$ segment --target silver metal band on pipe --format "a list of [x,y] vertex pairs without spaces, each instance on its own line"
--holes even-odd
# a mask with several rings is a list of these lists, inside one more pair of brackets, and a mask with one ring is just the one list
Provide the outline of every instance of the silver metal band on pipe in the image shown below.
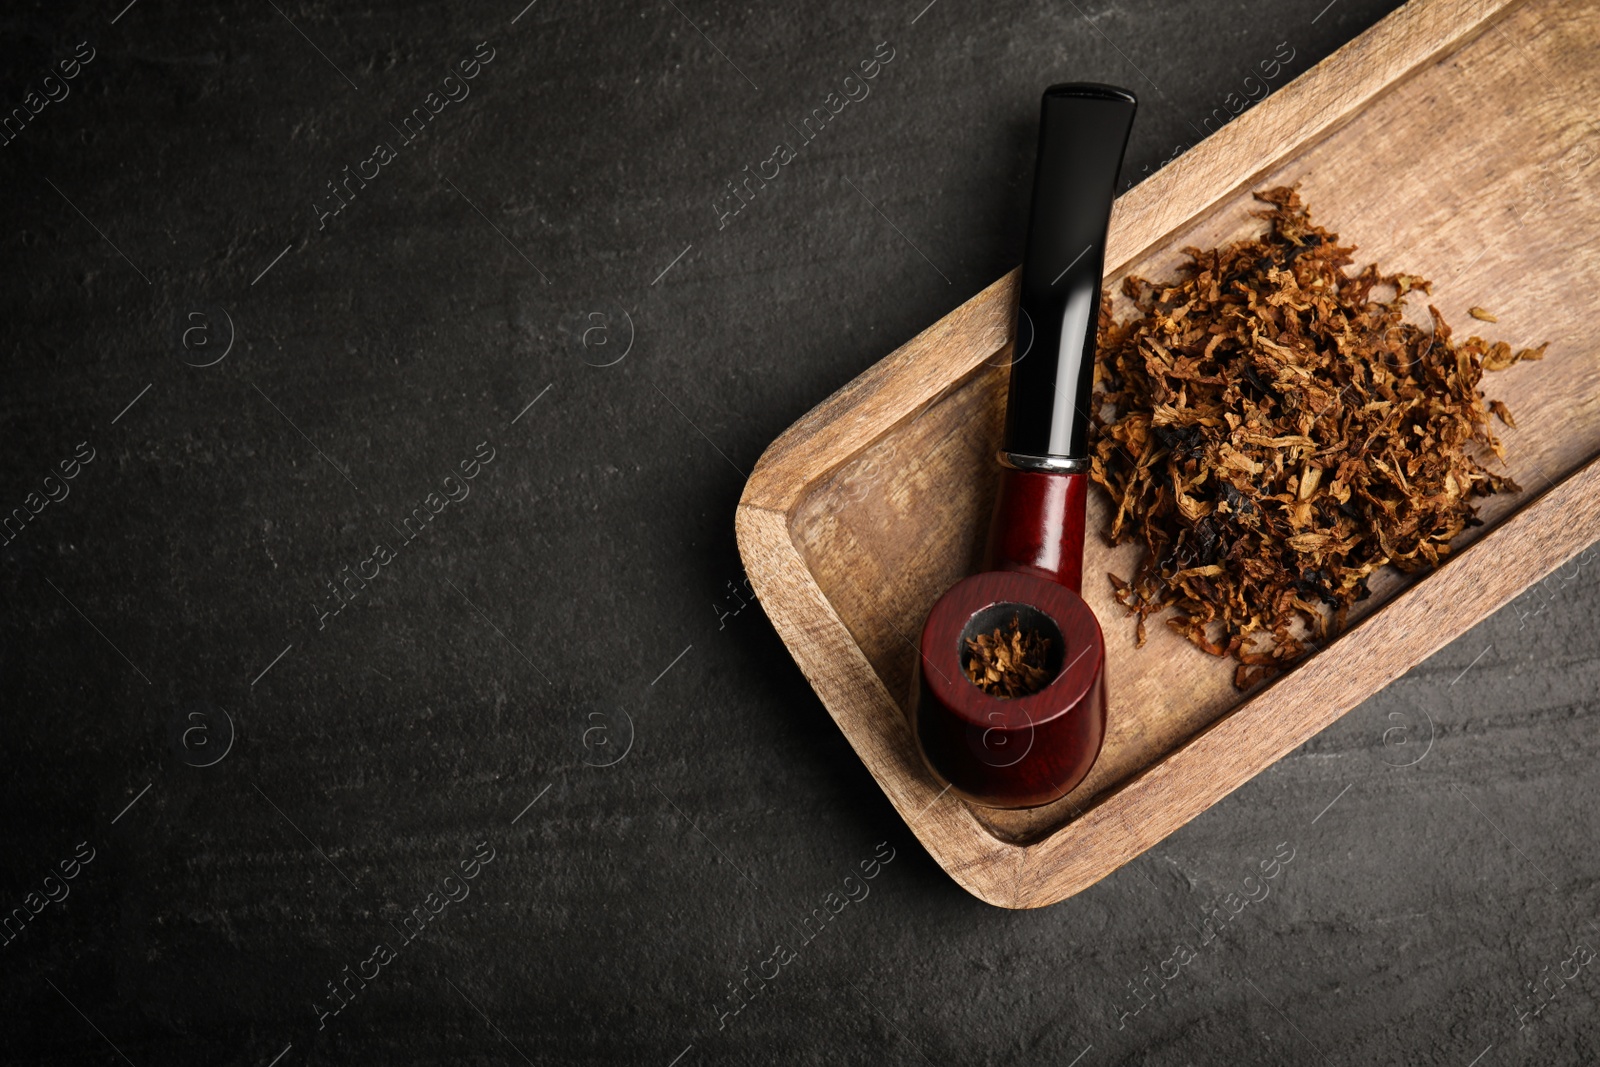
[[1060,473],[1086,473],[1092,468],[1092,460],[1088,458],[1069,458],[1053,456],[1029,456],[1003,450],[997,453],[998,462],[1005,467],[1018,470]]

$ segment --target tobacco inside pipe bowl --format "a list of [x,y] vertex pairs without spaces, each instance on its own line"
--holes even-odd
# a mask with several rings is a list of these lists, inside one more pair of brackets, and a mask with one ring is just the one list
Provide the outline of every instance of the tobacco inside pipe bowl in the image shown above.
[[[1104,643],[1099,624],[1079,594],[1087,485],[1089,410],[1105,242],[1116,181],[1137,102],[1131,93],[1107,85],[1076,83],[1053,86],[1043,94],[1032,207],[1019,292],[1014,354],[1010,370],[1005,438],[999,455],[1001,488],[992,522],[984,571],[959,581],[936,602],[922,630],[910,711],[920,748],[930,769],[962,797],[985,806],[1016,808],[1050,804],[1081,782],[1098,756],[1105,733]],[[998,685],[981,673],[989,692],[967,675],[980,638],[1007,640],[1014,621],[1017,641],[1001,656],[1009,662],[1026,645],[1043,671],[1024,671],[1028,685]]]

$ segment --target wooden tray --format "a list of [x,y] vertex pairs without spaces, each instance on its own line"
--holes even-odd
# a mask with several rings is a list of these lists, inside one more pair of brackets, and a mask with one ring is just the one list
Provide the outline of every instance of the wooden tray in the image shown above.
[[[1209,657],[1154,621],[1146,648],[1135,649],[1133,622],[1112,599],[1105,573],[1132,574],[1136,548],[1111,549],[1093,535],[1086,552],[1084,594],[1105,628],[1110,705],[1107,741],[1094,771],[1072,794],[1045,808],[1013,813],[971,806],[944,792],[922,765],[904,711],[921,622],[941,591],[975,566],[995,490],[1015,271],[989,287],[854,380],[785,432],[763,455],[745,489],[736,516],[739,547],[757,595],[803,671],[882,789],[935,859],[968,891],[999,907],[1041,907],[1076,893],[1133,859],[1600,537],[1600,325],[1593,281],[1600,272],[1600,143],[1591,103],[1600,97],[1600,5],[1539,1],[1415,0],[1119,199],[1110,224],[1107,286],[1116,292],[1124,274],[1170,277],[1185,245],[1208,247],[1258,229],[1251,190],[1298,182],[1318,221],[1361,247],[1357,258],[1434,279],[1435,301],[1455,328],[1519,344],[1550,341],[1547,359],[1485,376],[1488,394],[1507,402],[1522,429],[1503,431],[1509,470],[1525,491],[1485,500],[1468,548],[1422,579],[1385,572],[1345,635],[1268,686],[1243,695],[1232,689],[1232,662]],[[1107,529],[1107,503],[1098,489],[1090,497],[1089,530]],[[1490,307],[1499,324],[1471,321],[1470,305]],[[1425,321],[1427,298],[1412,300]]]

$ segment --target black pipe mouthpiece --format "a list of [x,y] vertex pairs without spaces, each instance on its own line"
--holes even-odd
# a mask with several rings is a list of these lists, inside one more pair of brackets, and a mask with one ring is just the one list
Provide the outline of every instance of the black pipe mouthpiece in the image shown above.
[[1123,89],[1093,83],[1070,83],[1050,87],[1043,94],[1031,213],[1022,272],[1003,452],[1019,465],[1050,468],[1087,460],[1090,404],[1107,229],[1121,164],[1137,104],[1134,94]]

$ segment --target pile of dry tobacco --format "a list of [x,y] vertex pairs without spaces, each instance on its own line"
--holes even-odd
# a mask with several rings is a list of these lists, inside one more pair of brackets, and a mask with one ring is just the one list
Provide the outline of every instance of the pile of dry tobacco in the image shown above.
[[1043,688],[1049,680],[1046,669],[1050,639],[1032,631],[1023,631],[1017,615],[1003,628],[996,628],[991,635],[982,634],[967,640],[969,655],[966,665],[968,678],[988,695],[1005,698],[1015,698],[1031,694]]
[[[1517,350],[1473,336],[1458,343],[1433,306],[1431,331],[1402,321],[1403,298],[1409,291],[1431,292],[1429,281],[1407,274],[1382,275],[1374,265],[1348,276],[1353,248],[1312,222],[1295,189],[1276,188],[1256,195],[1271,207],[1256,214],[1271,224],[1265,236],[1206,251],[1190,248],[1178,279],[1165,285],[1129,277],[1123,287],[1139,312],[1130,322],[1113,323],[1108,299],[1103,306],[1096,380],[1094,480],[1112,496],[1114,544],[1138,538],[1146,551],[1131,582],[1111,575],[1118,600],[1138,616],[1138,639],[1144,643],[1146,618],[1170,607],[1177,613],[1167,623],[1207,652],[1236,657],[1235,684],[1242,689],[1278,672],[1344,625],[1349,607],[1368,594],[1368,579],[1386,563],[1408,572],[1435,565],[1448,554],[1451,539],[1477,521],[1471,497],[1519,487],[1479,461],[1503,454],[1488,416],[1514,427],[1510,411],[1478,390],[1483,372],[1542,357],[1545,347]],[[1495,321],[1476,307],[1473,317]]]

